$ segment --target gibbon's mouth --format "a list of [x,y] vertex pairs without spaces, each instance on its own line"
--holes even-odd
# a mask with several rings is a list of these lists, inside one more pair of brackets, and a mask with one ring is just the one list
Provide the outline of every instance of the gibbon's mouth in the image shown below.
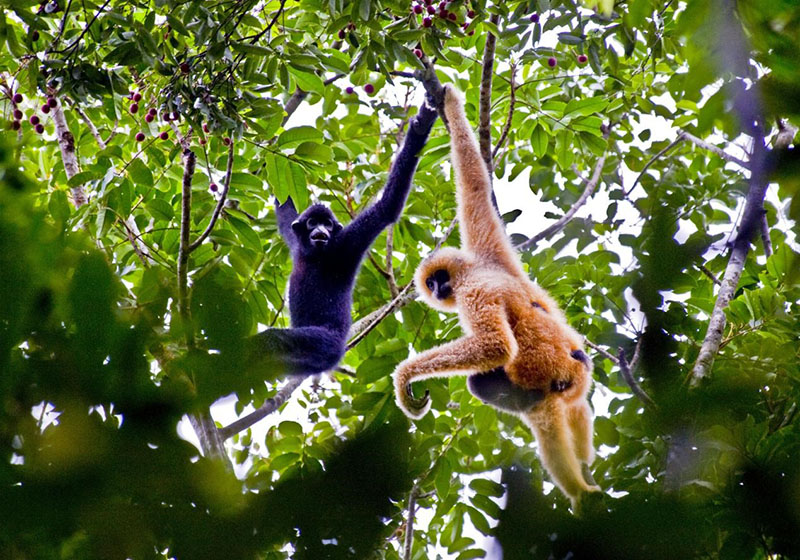
[[449,298],[452,294],[452,288],[448,285],[450,284],[446,284],[439,287],[436,293],[437,299],[441,300],[445,300]]

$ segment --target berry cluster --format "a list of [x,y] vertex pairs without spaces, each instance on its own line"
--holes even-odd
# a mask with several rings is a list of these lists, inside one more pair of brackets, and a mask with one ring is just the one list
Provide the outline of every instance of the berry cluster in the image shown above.
[[[433,26],[434,20],[433,18],[438,16],[441,20],[447,20],[458,23],[459,19],[456,2],[447,2],[447,0],[440,1],[438,5],[434,6],[434,0],[419,0],[418,3],[412,4],[411,12],[416,15],[423,15],[421,25],[425,28],[429,28]],[[475,17],[475,11],[469,8],[466,13],[466,17],[470,19]],[[460,25],[465,31],[469,26],[470,22],[466,21],[462,21]],[[467,35],[474,35],[474,30],[470,30]]]

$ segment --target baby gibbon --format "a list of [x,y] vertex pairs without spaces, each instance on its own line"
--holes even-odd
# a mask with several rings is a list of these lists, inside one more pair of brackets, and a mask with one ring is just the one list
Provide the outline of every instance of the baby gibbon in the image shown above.
[[[592,413],[587,400],[591,363],[583,350],[581,337],[568,325],[562,312],[546,291],[530,280],[507,236],[502,221],[492,205],[490,177],[465,114],[461,95],[449,85],[444,90],[444,115],[449,126],[462,249],[443,248],[424,261],[415,273],[417,291],[432,308],[457,313],[465,335],[459,339],[421,353],[399,364],[393,376],[398,406],[411,418],[421,418],[431,408],[428,393],[421,400],[414,397],[409,386],[412,382],[431,377],[465,374],[474,376],[469,385],[474,395],[500,409],[517,413],[532,430],[539,444],[540,457],[553,480],[577,507],[581,493],[599,490],[592,479],[588,468],[594,458]],[[504,372],[512,384],[539,398],[522,399],[529,404],[504,406],[496,395],[483,392],[482,387],[492,388],[495,383],[480,383],[484,377]]]

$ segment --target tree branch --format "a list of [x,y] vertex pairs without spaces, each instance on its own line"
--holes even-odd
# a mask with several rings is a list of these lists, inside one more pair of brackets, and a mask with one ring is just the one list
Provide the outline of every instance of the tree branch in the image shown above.
[[393,263],[393,240],[394,224],[391,224],[388,229],[387,233],[386,252],[386,272],[388,276],[388,280],[387,280],[392,298],[396,298],[399,294],[399,291],[394,274]]
[[697,265],[700,271],[702,272],[717,285],[721,285],[721,282],[712,271],[710,271],[703,263],[698,263]]
[[412,556],[413,534],[414,528],[413,530],[416,506],[416,501],[419,490],[417,483],[415,483],[410,491],[408,501],[408,510],[404,543],[404,551],[403,560],[411,560]]
[[[747,90],[740,91],[732,101],[744,132],[754,139],[749,162],[742,166],[750,170],[749,186],[742,217],[717,298],[699,354],[691,373],[691,386],[696,387],[710,375],[714,360],[719,350],[726,323],[725,310],[736,290],[750,247],[751,240],[758,227],[764,209],[763,204],[768,184],[765,161],[767,153],[762,125],[764,121],[756,83]],[[731,0],[719,0],[720,16],[718,23],[720,30],[718,36],[724,62],[723,70],[731,72],[735,75],[747,75],[747,70],[741,62],[751,60],[746,48],[748,44],[740,25],[733,16],[735,8]]]
[[106,142],[103,140],[94,124],[85,113],[79,106],[78,103],[73,101],[73,109],[79,116],[83,120],[90,132],[97,142],[101,149],[106,149]]
[[562,230],[593,193],[598,186],[603,166],[606,159],[607,151],[598,160],[595,166],[594,172],[591,178],[586,184],[584,191],[576,202],[562,217],[549,227],[524,242],[519,244],[516,248],[521,251],[526,250],[542,240]]
[[618,355],[618,363],[622,376],[633,392],[642,402],[649,406],[655,406],[654,402],[648,394],[641,387],[633,375],[627,361],[624,349],[620,347]]
[[684,139],[684,133],[680,132],[674,140],[650,159],[644,166],[631,187],[625,194],[626,197],[634,190],[647,170],[648,170],[651,165],[661,157]]
[[681,131],[678,138],[686,139],[700,147],[709,151],[719,156],[724,160],[735,163],[745,169],[749,169],[750,164],[734,156],[729,154],[722,149],[718,147],[706,142],[686,131]]
[[[282,126],[286,124],[286,123],[293,113],[297,110],[301,103],[305,100],[309,93],[297,87],[295,91],[287,101],[284,107],[285,115],[282,122]],[[326,87],[346,75],[342,73],[327,79],[323,82]]]
[[224,207],[229,190],[232,172],[234,157],[234,143],[230,142],[229,149],[226,172],[223,184],[222,192],[206,229],[194,242],[189,245],[188,249],[188,253],[192,252],[200,246],[211,233]]
[[253,412],[245,416],[218,430],[221,440],[225,440],[242,431],[247,429],[268,415],[276,411],[288,400],[291,395],[302,383],[306,378],[302,376],[291,376],[284,386],[277,392],[275,396],[267,400],[258,408]]
[[[491,178],[494,167],[492,157],[491,136],[491,104],[492,82],[496,37],[491,33],[487,33],[482,62],[482,72],[479,103],[479,124],[478,131],[480,151]],[[489,21],[497,26],[499,19],[499,14],[492,14]]]
[[512,119],[514,114],[516,98],[515,93],[515,82],[514,84],[515,76],[516,66],[511,63],[510,72],[510,97],[508,114],[504,128],[492,152],[492,161],[496,158],[499,151],[506,139],[510,130]]
[[[57,105],[51,111],[53,121],[55,125],[57,140],[60,148],[66,176],[68,181],[79,172],[79,164],[75,148],[75,140],[67,124],[61,100],[57,100]],[[77,209],[87,203],[87,197],[82,185],[75,185],[70,188],[73,204]]]
[[224,446],[224,439],[221,437],[220,432],[209,412],[201,414],[193,414],[189,415],[189,419],[192,426],[199,439],[201,448],[205,457],[220,460],[228,471],[232,471],[232,466],[227,457]]
[[415,299],[417,295],[413,282],[409,282],[392,301],[377,310],[372,312],[352,325],[349,333],[352,337],[346,348],[348,350],[352,349],[362,340],[384,319],[398,308]]
[[184,160],[184,170],[182,183],[181,216],[179,251],[177,262],[177,271],[179,287],[179,299],[178,303],[180,315],[183,321],[183,325],[187,347],[194,348],[193,332],[190,326],[190,314],[188,288],[188,262],[190,251],[191,201],[191,186],[196,164],[196,157],[193,151],[187,150],[183,152]]

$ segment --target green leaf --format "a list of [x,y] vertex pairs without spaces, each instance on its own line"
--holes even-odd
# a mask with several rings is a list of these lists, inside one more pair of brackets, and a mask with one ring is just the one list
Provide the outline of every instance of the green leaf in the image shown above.
[[152,173],[148,167],[144,164],[140,158],[133,159],[128,167],[128,175],[133,183],[138,186],[153,187],[154,181]]
[[369,21],[371,6],[371,0],[361,0],[359,6],[359,14],[360,18],[364,21]]
[[548,133],[544,130],[542,126],[538,125],[534,129],[531,138],[531,146],[534,153],[539,159],[546,154],[550,137]]
[[228,215],[228,221],[236,232],[239,240],[244,246],[254,251],[259,252],[261,251],[261,242],[257,233],[244,221],[230,215]]
[[255,175],[248,173],[233,172],[231,175],[231,179],[230,186],[242,189],[243,190],[252,190],[259,191],[263,189],[263,181]]
[[599,96],[597,97],[579,99],[571,99],[567,104],[563,112],[564,117],[571,116],[588,116],[602,111],[608,106],[609,102],[607,98]]
[[288,436],[303,436],[303,430],[302,426],[298,423],[293,421],[283,421],[278,425],[278,429],[283,435]]
[[298,70],[290,66],[289,71],[295,79],[298,87],[305,91],[312,91],[316,93],[323,94],[325,89],[325,86],[321,78],[315,74]]
[[319,143],[323,141],[323,134],[316,128],[309,126],[300,126],[285,130],[279,137],[276,145],[281,148],[287,148],[307,142],[317,142]]
[[56,188],[51,194],[48,203],[48,210],[50,214],[56,222],[66,222],[70,215],[71,210],[67,196],[65,191]]
[[174,209],[169,203],[159,198],[154,198],[146,203],[145,206],[153,217],[161,221],[171,221],[174,216]]

